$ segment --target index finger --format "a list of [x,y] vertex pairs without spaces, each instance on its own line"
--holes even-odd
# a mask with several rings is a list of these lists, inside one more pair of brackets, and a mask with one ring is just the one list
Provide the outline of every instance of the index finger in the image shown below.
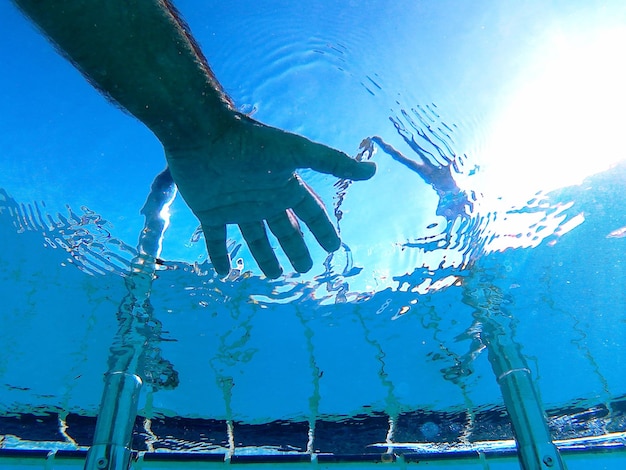
[[302,137],[304,141],[295,159],[298,168],[308,168],[322,173],[334,175],[339,178],[345,178],[355,180],[366,180],[372,177],[376,171],[376,163],[369,161],[363,162],[359,162],[342,152],[321,144],[310,141]]

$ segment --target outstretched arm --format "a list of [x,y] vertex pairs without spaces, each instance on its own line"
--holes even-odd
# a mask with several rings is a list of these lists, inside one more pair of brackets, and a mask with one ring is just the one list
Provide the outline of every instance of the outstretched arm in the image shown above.
[[216,134],[231,114],[228,99],[221,89],[201,52],[171,3],[165,0],[14,0],[26,15],[31,18],[69,60],[104,94],[139,119],[153,131],[166,148],[177,148],[195,140],[199,134],[210,136]]
[[342,153],[293,134],[263,125],[235,111],[210,70],[199,48],[169,1],[165,0],[14,0],[22,9],[96,87],[148,126],[163,143],[171,173],[183,197],[201,222],[211,260],[218,273],[225,275],[231,269],[226,246],[226,224],[237,224],[259,266],[268,277],[278,277],[282,272],[266,233],[266,226],[273,232],[295,269],[300,272],[309,271],[312,262],[297,220],[304,221],[323,248],[331,252],[339,247],[340,241],[319,199],[295,173],[297,168],[308,168],[340,177],[358,180],[370,178],[376,170],[372,162],[359,163]]

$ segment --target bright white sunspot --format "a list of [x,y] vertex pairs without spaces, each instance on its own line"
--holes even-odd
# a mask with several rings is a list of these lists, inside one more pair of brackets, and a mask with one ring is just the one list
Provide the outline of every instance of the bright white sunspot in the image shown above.
[[508,101],[500,107],[501,111],[495,116],[482,158],[481,185],[490,193],[517,202],[540,190],[544,191],[579,183],[587,176],[606,170],[626,157],[623,134],[624,111],[626,107],[626,69],[621,58],[623,46],[626,42],[626,28],[598,30],[585,34],[561,29],[546,36],[540,49],[531,54],[525,76],[511,90]]

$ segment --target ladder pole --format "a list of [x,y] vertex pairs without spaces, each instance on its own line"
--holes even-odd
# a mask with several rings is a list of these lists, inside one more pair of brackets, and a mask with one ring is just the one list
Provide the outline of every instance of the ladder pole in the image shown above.
[[163,236],[169,224],[169,214],[168,209],[176,196],[176,187],[167,168],[153,180],[150,193],[141,211],[145,218],[145,223],[138,242],[138,253],[131,263],[131,269],[126,280],[127,294],[122,301],[117,314],[119,325],[118,330],[110,350],[109,364],[97,420],[93,442],[88,452],[84,470],[126,470],[130,468],[132,453],[132,432],[137,415],[139,398],[143,382],[140,364],[146,341],[145,333],[139,331],[142,324],[151,314],[150,297],[157,259],[161,252]]
[[513,426],[520,463],[523,470],[566,470],[565,465],[556,446],[552,441],[545,414],[532,380],[531,372],[517,345],[505,332],[504,328],[491,319],[483,319],[483,330],[481,337],[488,350],[488,356],[502,394],[505,405]]
[[105,385],[92,446],[89,451],[85,465],[85,469],[92,470],[101,470],[105,469],[118,470],[130,468],[132,432],[137,413],[139,396],[143,382],[139,376],[123,372],[114,372],[106,374]]

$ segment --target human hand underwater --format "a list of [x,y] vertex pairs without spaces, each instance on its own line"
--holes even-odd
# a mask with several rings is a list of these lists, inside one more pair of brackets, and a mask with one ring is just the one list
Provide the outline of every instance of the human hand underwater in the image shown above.
[[340,240],[319,198],[294,170],[301,168],[307,168],[323,173],[354,180],[370,179],[377,169],[373,162],[358,162],[345,154],[297,135],[264,125],[244,115],[233,112],[226,124],[221,126],[222,131],[189,149],[166,149],[166,155],[172,176],[186,202],[200,221],[211,261],[218,274],[227,276],[231,265],[226,246],[226,225],[237,224],[254,258],[267,278],[278,278],[282,271],[267,235],[266,225],[274,235],[296,271],[307,272],[313,264],[297,219],[305,223],[322,247],[330,252],[339,248]]
[[296,271],[307,272],[313,265],[299,227],[298,218],[306,224],[324,249],[332,251],[340,247],[340,241],[319,199],[295,173],[297,168],[308,168],[342,178],[361,180],[370,178],[376,171],[373,163],[360,163],[339,152],[296,135],[263,125],[234,110],[185,23],[170,2],[147,0],[139,2],[85,2],[81,0],[64,0],[62,9],[56,3],[31,0],[14,0],[18,5],[99,90],[151,129],[164,146],[171,174],[185,200],[202,224],[209,255],[217,272],[223,276],[230,272],[230,262],[226,246],[226,224],[238,224],[253,256],[266,276],[276,279],[282,272],[266,233],[266,224],[276,237]]

